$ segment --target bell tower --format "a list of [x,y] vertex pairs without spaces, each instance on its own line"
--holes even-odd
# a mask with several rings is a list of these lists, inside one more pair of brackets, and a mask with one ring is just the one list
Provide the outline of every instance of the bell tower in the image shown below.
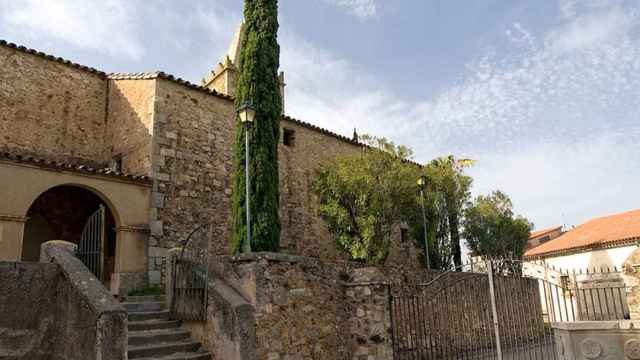
[[[202,79],[202,86],[226,95],[235,97],[237,88],[237,74],[241,51],[245,33],[244,23],[241,23],[233,38],[223,62],[218,63],[215,69],[210,72],[207,76]],[[285,85],[284,76],[284,72],[279,73],[280,90],[282,101],[282,108],[284,114],[284,91]]]

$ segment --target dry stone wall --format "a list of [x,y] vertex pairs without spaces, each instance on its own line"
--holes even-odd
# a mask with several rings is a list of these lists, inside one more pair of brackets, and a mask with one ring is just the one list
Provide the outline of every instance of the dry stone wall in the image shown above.
[[104,138],[106,131],[106,81],[101,74],[87,71],[6,46],[0,46],[0,150],[48,158],[59,161],[101,164],[106,162]]

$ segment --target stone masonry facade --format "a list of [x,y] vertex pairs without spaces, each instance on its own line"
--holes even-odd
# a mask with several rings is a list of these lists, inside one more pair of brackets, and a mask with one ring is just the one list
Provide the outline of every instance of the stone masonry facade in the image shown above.
[[[29,155],[66,162],[79,162],[90,166],[117,167],[123,172],[149,176],[154,180],[150,205],[148,257],[163,257],[167,250],[180,245],[190,231],[204,223],[213,224],[209,252],[213,255],[228,255],[230,250],[232,177],[232,151],[235,122],[235,108],[233,98],[229,95],[161,73],[126,74],[120,73],[108,74],[5,42],[0,40],[0,149],[6,152]],[[336,249],[335,243],[317,212],[318,202],[311,189],[315,173],[321,163],[336,156],[360,151],[363,146],[356,141],[283,115],[281,127],[287,134],[287,145],[281,140],[279,152],[281,186],[282,252],[332,260],[344,260],[345,256]],[[399,231],[389,261],[412,267],[418,266],[416,252],[410,241],[400,243]]]

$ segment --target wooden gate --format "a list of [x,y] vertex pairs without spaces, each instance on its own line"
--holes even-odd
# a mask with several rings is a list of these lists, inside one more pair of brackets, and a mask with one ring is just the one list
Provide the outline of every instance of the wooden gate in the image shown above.
[[84,226],[77,250],[77,256],[98,279],[102,281],[103,279],[104,258],[105,224],[105,207],[101,204],[98,209],[88,219]]

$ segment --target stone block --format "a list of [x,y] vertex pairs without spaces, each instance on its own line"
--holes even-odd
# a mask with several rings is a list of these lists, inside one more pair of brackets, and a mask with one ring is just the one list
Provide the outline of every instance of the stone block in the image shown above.
[[151,198],[151,206],[154,208],[162,208],[164,207],[164,203],[165,195],[162,193],[157,192],[153,192]]
[[151,221],[150,224],[150,232],[152,236],[162,236],[163,234],[163,221]]

